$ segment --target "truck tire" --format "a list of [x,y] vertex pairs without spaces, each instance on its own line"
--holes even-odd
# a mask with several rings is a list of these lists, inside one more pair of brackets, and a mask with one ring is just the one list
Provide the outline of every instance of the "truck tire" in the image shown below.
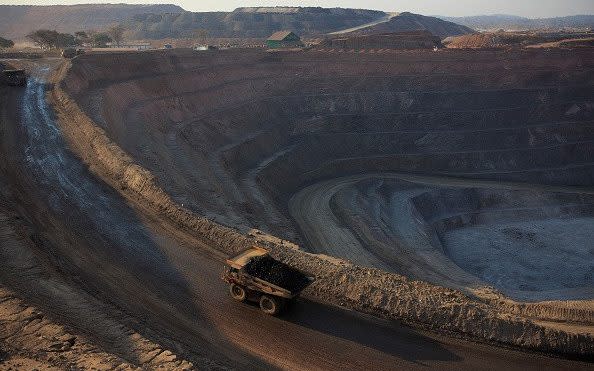
[[244,302],[246,300],[247,294],[245,288],[241,286],[234,283],[231,283],[229,290],[231,297],[236,300],[240,302]]
[[283,301],[281,298],[277,298],[273,296],[262,295],[259,301],[260,309],[265,313],[271,315],[276,315],[280,313],[283,307]]

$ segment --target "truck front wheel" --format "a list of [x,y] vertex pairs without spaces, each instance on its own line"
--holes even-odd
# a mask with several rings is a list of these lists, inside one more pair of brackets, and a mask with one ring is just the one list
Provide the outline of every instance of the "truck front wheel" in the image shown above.
[[247,294],[245,288],[241,286],[234,283],[231,283],[229,291],[233,299],[242,302],[246,300]]
[[262,311],[265,313],[273,316],[279,314],[282,309],[283,305],[283,300],[275,297],[266,295],[262,295],[260,298],[259,304]]

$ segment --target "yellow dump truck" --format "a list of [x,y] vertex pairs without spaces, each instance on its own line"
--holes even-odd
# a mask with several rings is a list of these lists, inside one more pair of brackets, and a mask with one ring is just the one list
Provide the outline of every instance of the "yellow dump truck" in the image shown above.
[[259,302],[260,308],[264,313],[271,315],[278,315],[286,306],[287,302],[297,297],[314,279],[302,272],[272,258],[266,249],[258,246],[254,246],[243,251],[236,256],[226,260],[226,266],[222,278],[225,282],[229,283],[229,291],[232,298],[240,302],[251,301]]

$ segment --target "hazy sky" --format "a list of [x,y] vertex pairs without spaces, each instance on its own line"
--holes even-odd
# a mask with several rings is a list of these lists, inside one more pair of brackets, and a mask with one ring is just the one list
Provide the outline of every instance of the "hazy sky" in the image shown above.
[[532,17],[547,17],[580,14],[594,14],[594,0],[403,0],[399,1],[381,0],[335,0],[329,1],[295,0],[251,0],[247,1],[231,0],[210,0],[192,1],[188,0],[164,1],[137,0],[125,1],[113,0],[109,1],[69,0],[56,1],[42,0],[31,1],[23,0],[0,0],[0,4],[27,4],[42,5],[88,3],[174,3],[181,6],[187,10],[196,11],[229,10],[243,6],[281,6],[288,5],[359,8],[374,9],[389,11],[409,11],[427,15],[457,16],[487,14],[511,14]]

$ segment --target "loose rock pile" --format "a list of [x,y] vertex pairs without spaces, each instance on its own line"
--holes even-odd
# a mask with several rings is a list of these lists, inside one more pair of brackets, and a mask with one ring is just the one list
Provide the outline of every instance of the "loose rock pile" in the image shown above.
[[309,285],[310,279],[301,272],[267,256],[260,256],[252,259],[245,267],[245,271],[249,274],[280,287],[284,288],[292,292],[299,292]]

